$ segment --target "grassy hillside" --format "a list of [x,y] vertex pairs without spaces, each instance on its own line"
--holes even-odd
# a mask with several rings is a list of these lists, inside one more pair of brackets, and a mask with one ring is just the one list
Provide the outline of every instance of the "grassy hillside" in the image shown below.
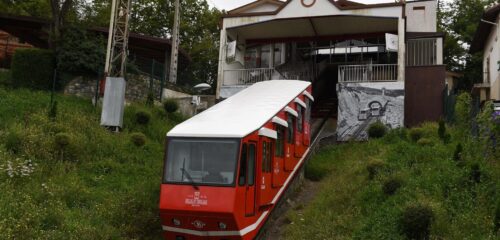
[[[48,116],[50,94],[46,92],[34,92],[26,90],[7,90],[0,87],[0,239],[158,239],[161,231],[157,207],[162,168],[163,144],[165,133],[181,119],[177,116],[167,116],[162,109],[135,105],[126,108],[125,119],[125,130],[120,133],[110,133],[99,126],[100,110],[94,108],[89,101],[74,97],[55,96],[59,104],[56,118],[52,121]],[[136,123],[135,112],[142,110],[149,111],[152,116],[150,122],[144,125]],[[146,144],[139,148],[131,142],[132,132],[143,132],[146,136]]]
[[[499,229],[500,225],[500,150],[498,146],[494,154],[489,140],[485,141],[467,136],[462,138],[463,132],[456,129],[451,130],[451,137],[446,144],[438,137],[438,124],[426,124],[418,130],[394,130],[381,139],[371,140],[365,143],[349,143],[325,148],[309,162],[306,168],[306,176],[319,181],[321,190],[311,204],[302,209],[293,210],[288,217],[292,224],[287,225],[285,239],[406,239],[405,220],[413,221],[419,217],[413,213],[413,219],[403,217],[405,210],[413,206],[424,206],[431,211],[430,239],[500,239]],[[463,147],[462,153],[455,157],[455,149],[459,142]],[[414,141],[420,135],[423,139]]]

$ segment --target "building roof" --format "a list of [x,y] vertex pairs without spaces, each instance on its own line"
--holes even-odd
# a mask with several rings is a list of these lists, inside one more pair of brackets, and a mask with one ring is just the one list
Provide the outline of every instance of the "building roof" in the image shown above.
[[[38,48],[48,48],[48,41],[49,37],[46,30],[50,24],[49,20],[40,18],[25,16],[16,16],[0,14],[0,29]],[[171,41],[167,39],[150,36],[131,32],[129,35],[129,45],[130,55],[135,55],[140,57],[154,59],[159,62],[164,62],[166,50],[170,51],[171,47]],[[183,49],[179,49],[180,61],[186,65],[191,61],[190,57]],[[107,37],[109,29],[96,27],[98,28],[89,28],[88,31]]]
[[[255,1],[241,7],[232,10],[222,16],[222,18],[241,17],[249,16],[270,15],[275,15],[279,13],[283,9],[294,0],[288,0],[284,2],[278,3],[281,1],[272,0],[280,6],[274,11],[266,12],[255,12],[245,13],[244,11],[260,5],[261,3],[271,2],[271,0],[259,0]],[[356,2],[348,0],[327,0],[332,4],[341,10],[354,10],[361,9],[378,8],[391,7],[402,6],[405,4],[401,2],[388,3],[366,4]]]
[[[483,51],[484,48],[486,44],[486,42],[494,25],[481,21],[480,21],[478,26],[473,40],[471,44],[470,51],[472,53]],[[482,18],[484,20],[491,22],[496,22],[496,20],[500,12],[500,4],[496,4],[496,5],[488,9],[483,13]]]
[[249,87],[173,128],[167,135],[170,137],[204,137],[227,138],[242,138],[259,129],[287,106],[292,101],[306,90],[311,84],[310,82],[293,80],[271,80],[257,83]]

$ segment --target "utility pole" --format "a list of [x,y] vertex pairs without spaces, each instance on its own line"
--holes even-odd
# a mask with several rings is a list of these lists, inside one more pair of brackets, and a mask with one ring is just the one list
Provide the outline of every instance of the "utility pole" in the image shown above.
[[125,89],[126,85],[125,78],[128,47],[130,8],[131,0],[112,0],[111,9],[111,15],[108,36],[108,41],[105,68],[106,80],[105,89],[101,119],[101,125],[117,131],[123,126],[123,117],[125,97]]
[[175,7],[174,24],[173,28],[172,41],[171,58],[170,65],[169,80],[170,82],[175,84],[177,80],[178,57],[179,45],[180,41],[179,39],[180,17],[180,0],[175,0]]

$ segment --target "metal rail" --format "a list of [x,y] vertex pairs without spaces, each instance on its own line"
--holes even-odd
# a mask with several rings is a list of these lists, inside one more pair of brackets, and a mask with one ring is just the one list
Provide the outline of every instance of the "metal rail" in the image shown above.
[[345,65],[339,66],[338,72],[338,76],[339,82],[376,82],[397,81],[397,72],[398,64],[367,64],[365,65]]
[[437,38],[428,38],[426,39],[411,39],[407,41],[406,50],[406,66],[428,66],[437,64]]

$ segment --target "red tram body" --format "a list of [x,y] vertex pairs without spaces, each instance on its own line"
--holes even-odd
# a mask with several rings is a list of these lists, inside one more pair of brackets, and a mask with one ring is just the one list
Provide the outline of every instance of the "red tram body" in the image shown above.
[[310,141],[310,115],[313,98],[311,94],[311,83],[303,81],[275,80],[257,83],[205,111],[178,125],[167,134],[164,174],[161,187],[159,208],[165,239],[179,240],[196,239],[254,239],[302,164],[309,149]]

